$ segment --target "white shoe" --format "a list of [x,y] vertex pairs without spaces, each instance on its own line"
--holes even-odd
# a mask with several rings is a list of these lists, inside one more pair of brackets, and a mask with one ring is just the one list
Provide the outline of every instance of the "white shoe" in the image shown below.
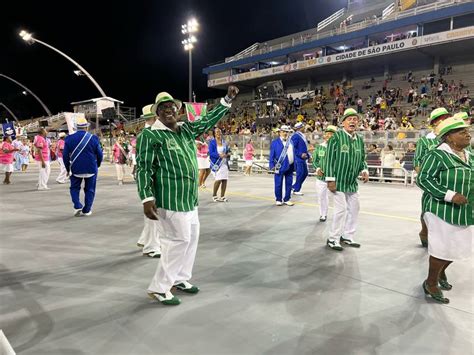
[[180,299],[176,297],[169,291],[165,293],[156,293],[148,292],[148,296],[153,299],[158,301],[165,305],[178,305],[181,303]]
[[304,193],[297,191],[295,191],[294,190],[293,195],[299,196],[303,196],[304,194]]
[[44,188],[38,188],[38,191],[44,191],[49,190],[52,188],[46,187]]
[[280,201],[276,201],[276,205],[278,206],[282,206],[284,204]]
[[161,256],[161,252],[159,251],[150,251],[152,252],[144,253],[143,252],[143,256],[146,256],[152,258],[160,258]]
[[90,216],[92,213],[92,211],[90,211],[86,213],[82,213],[83,216]]
[[295,204],[291,201],[287,201],[283,203],[286,205],[289,206],[294,206]]
[[332,240],[328,239],[327,242],[327,246],[332,249],[338,251],[342,251],[343,249],[343,248],[338,240]]
[[82,208],[80,209],[74,209],[74,215],[75,217],[79,217],[82,213]]

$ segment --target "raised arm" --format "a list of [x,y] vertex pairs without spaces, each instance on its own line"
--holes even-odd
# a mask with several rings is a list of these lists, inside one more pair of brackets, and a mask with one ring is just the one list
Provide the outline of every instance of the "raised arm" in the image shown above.
[[236,97],[239,91],[237,87],[233,86],[229,86],[228,91],[226,97],[221,99],[219,104],[212,110],[198,120],[193,122],[187,122],[183,125],[189,128],[194,136],[196,138],[205,132],[211,129],[230,109],[232,100]]

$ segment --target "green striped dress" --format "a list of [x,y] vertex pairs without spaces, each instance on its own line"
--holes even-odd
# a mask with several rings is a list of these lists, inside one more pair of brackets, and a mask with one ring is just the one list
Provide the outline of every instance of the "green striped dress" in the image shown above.
[[441,142],[436,138],[428,138],[426,135],[425,137],[421,137],[417,142],[416,149],[413,161],[413,165],[416,169],[416,167],[421,167],[424,158],[427,153],[431,150],[437,147]]
[[365,149],[363,139],[358,135],[350,136],[345,130],[341,129],[336,132],[328,142],[328,144],[323,166],[323,170],[326,176],[325,181],[336,181],[336,187],[337,191],[350,193],[358,191],[358,185],[357,178],[362,171],[367,169]]
[[140,199],[144,202],[155,200],[156,207],[174,211],[185,212],[192,211],[198,204],[198,170],[195,139],[203,133],[211,129],[228,111],[230,106],[221,99],[221,103],[196,122],[186,122],[182,124],[177,132],[170,130],[158,120],[154,126],[144,129],[137,139],[137,186]]
[[[327,147],[327,143],[324,142],[316,147],[313,153],[312,158],[312,164],[316,171],[319,167],[319,169],[323,171],[324,158],[326,154]],[[324,181],[325,177],[316,175],[316,179]]]
[[[456,155],[442,149],[445,143],[437,149],[430,151],[426,156],[421,167],[420,173],[417,179],[417,184],[424,192],[422,198],[422,207],[423,213],[430,212],[434,214],[446,222],[451,224],[460,226],[473,225],[474,183],[474,156],[468,154],[468,161],[465,162]],[[467,197],[470,202],[466,205],[458,205],[445,201],[445,197],[448,191],[457,192]]]

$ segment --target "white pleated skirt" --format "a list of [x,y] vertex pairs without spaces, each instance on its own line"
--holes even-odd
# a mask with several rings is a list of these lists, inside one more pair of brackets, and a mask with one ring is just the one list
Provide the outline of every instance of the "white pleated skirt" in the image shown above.
[[462,226],[449,224],[431,212],[426,212],[423,217],[428,227],[428,251],[430,255],[436,258],[449,261],[452,261],[469,258],[472,254],[472,242],[474,231],[474,226]]

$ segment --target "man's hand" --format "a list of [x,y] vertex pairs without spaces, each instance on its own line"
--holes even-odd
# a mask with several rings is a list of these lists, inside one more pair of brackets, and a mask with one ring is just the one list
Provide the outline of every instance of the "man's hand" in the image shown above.
[[324,176],[324,173],[323,172],[319,167],[316,172],[317,176],[321,176],[320,177]]
[[464,205],[468,203],[468,199],[463,195],[459,193],[456,193],[452,199],[452,203],[459,205]]
[[227,157],[227,154],[223,153],[219,153],[220,158],[224,159],[225,158]]
[[44,170],[46,167],[46,165],[44,161],[41,162],[41,166]]
[[307,159],[308,157],[307,153],[302,153],[301,156],[302,159]]
[[237,95],[239,93],[239,89],[235,86],[234,85],[230,85],[228,88],[227,95],[230,99],[234,99]]
[[143,204],[144,212],[145,216],[150,219],[153,220],[158,220],[158,216],[157,209],[155,203],[155,201],[148,201]]
[[330,192],[335,193],[337,191],[336,187],[336,183],[335,181],[331,181],[327,183],[327,186]]
[[420,167],[418,166],[416,167],[414,167],[415,172],[418,174],[420,173]]
[[367,183],[369,180],[369,174],[366,172],[362,172],[362,179],[363,183]]

